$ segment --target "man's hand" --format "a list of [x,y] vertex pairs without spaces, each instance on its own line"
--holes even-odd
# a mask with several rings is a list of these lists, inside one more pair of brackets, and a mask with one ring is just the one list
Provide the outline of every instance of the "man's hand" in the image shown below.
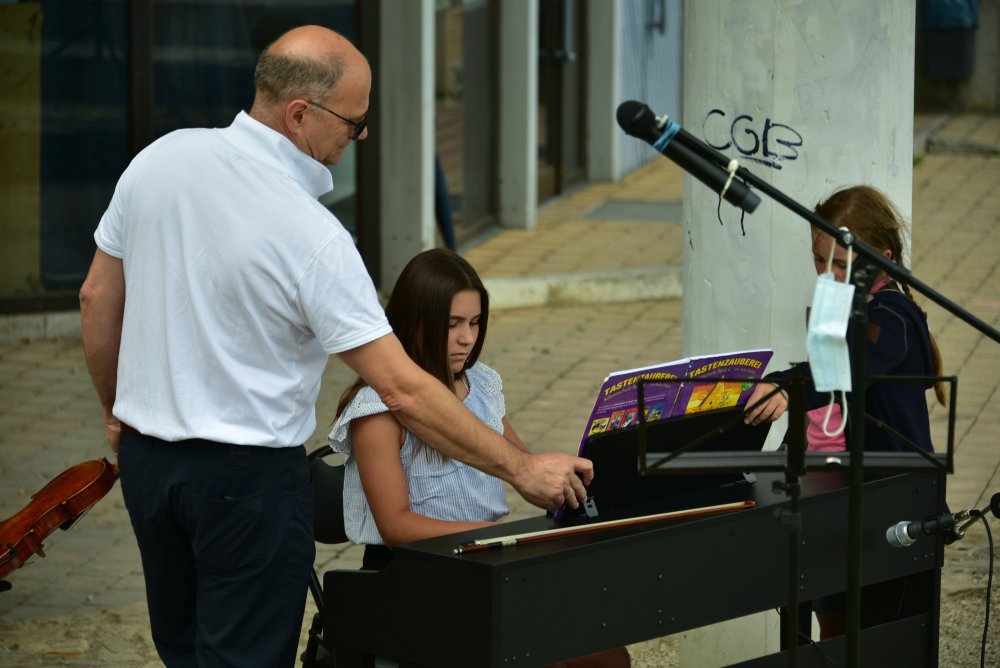
[[588,498],[585,486],[589,484],[593,478],[593,463],[589,460],[561,453],[542,453],[538,454],[525,454],[524,465],[518,478],[511,482],[525,500],[539,507],[547,509],[557,508],[565,504],[575,509]]
[[[746,404],[745,424],[757,425],[764,421],[773,422],[779,419],[788,408],[787,397],[783,391],[778,389],[776,385],[769,383],[758,383],[755,387]],[[765,399],[770,394],[772,395]]]

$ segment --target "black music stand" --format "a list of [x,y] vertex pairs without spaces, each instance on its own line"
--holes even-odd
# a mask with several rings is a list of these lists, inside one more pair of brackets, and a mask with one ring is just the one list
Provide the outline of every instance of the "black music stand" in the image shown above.
[[[599,474],[588,487],[588,501],[574,513],[570,512],[561,518],[561,522],[602,521],[743,500],[747,497],[746,487],[756,481],[751,473],[734,470],[701,472],[686,476],[645,475],[643,458],[652,455],[667,456],[708,433],[717,433],[725,428],[725,438],[703,441],[697,452],[702,454],[718,452],[759,453],[769,432],[769,422],[755,427],[742,424],[742,406],[705,411],[646,423],[644,402],[640,396],[638,425],[590,435],[584,443],[579,455],[592,461]],[[642,381],[638,384],[691,382],[687,379],[660,381]]]

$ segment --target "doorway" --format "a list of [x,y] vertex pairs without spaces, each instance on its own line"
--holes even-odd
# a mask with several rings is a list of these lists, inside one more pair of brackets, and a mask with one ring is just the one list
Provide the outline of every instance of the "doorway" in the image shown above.
[[454,248],[480,235],[496,225],[496,133],[495,128],[496,80],[497,3],[487,0],[450,0],[436,3],[435,22],[435,213],[442,244]]

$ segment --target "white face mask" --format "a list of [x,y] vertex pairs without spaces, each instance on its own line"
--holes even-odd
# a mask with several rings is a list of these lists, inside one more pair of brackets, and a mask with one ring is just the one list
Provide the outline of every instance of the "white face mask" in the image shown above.
[[838,283],[831,272],[833,255],[836,244],[832,245],[826,272],[818,277],[809,316],[806,345],[813,379],[816,390],[822,392],[831,391],[831,397],[823,427],[826,436],[836,436],[842,432],[847,420],[846,399],[842,397],[842,421],[838,430],[832,433],[826,431],[835,396],[834,391],[848,392],[852,390],[850,358],[846,334],[855,288],[850,282],[852,249],[848,248],[848,260],[845,283]]

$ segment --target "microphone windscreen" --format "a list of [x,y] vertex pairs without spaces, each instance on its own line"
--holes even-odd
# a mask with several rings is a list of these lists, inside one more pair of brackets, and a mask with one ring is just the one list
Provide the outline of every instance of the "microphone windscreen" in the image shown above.
[[629,100],[620,104],[616,113],[616,118],[619,125],[627,134],[649,141],[651,134],[654,140],[658,134],[656,130],[656,117],[648,105],[634,100]]
[[886,541],[893,547],[905,547],[912,544],[916,541],[911,537],[907,531],[910,522],[900,522],[886,529]]

